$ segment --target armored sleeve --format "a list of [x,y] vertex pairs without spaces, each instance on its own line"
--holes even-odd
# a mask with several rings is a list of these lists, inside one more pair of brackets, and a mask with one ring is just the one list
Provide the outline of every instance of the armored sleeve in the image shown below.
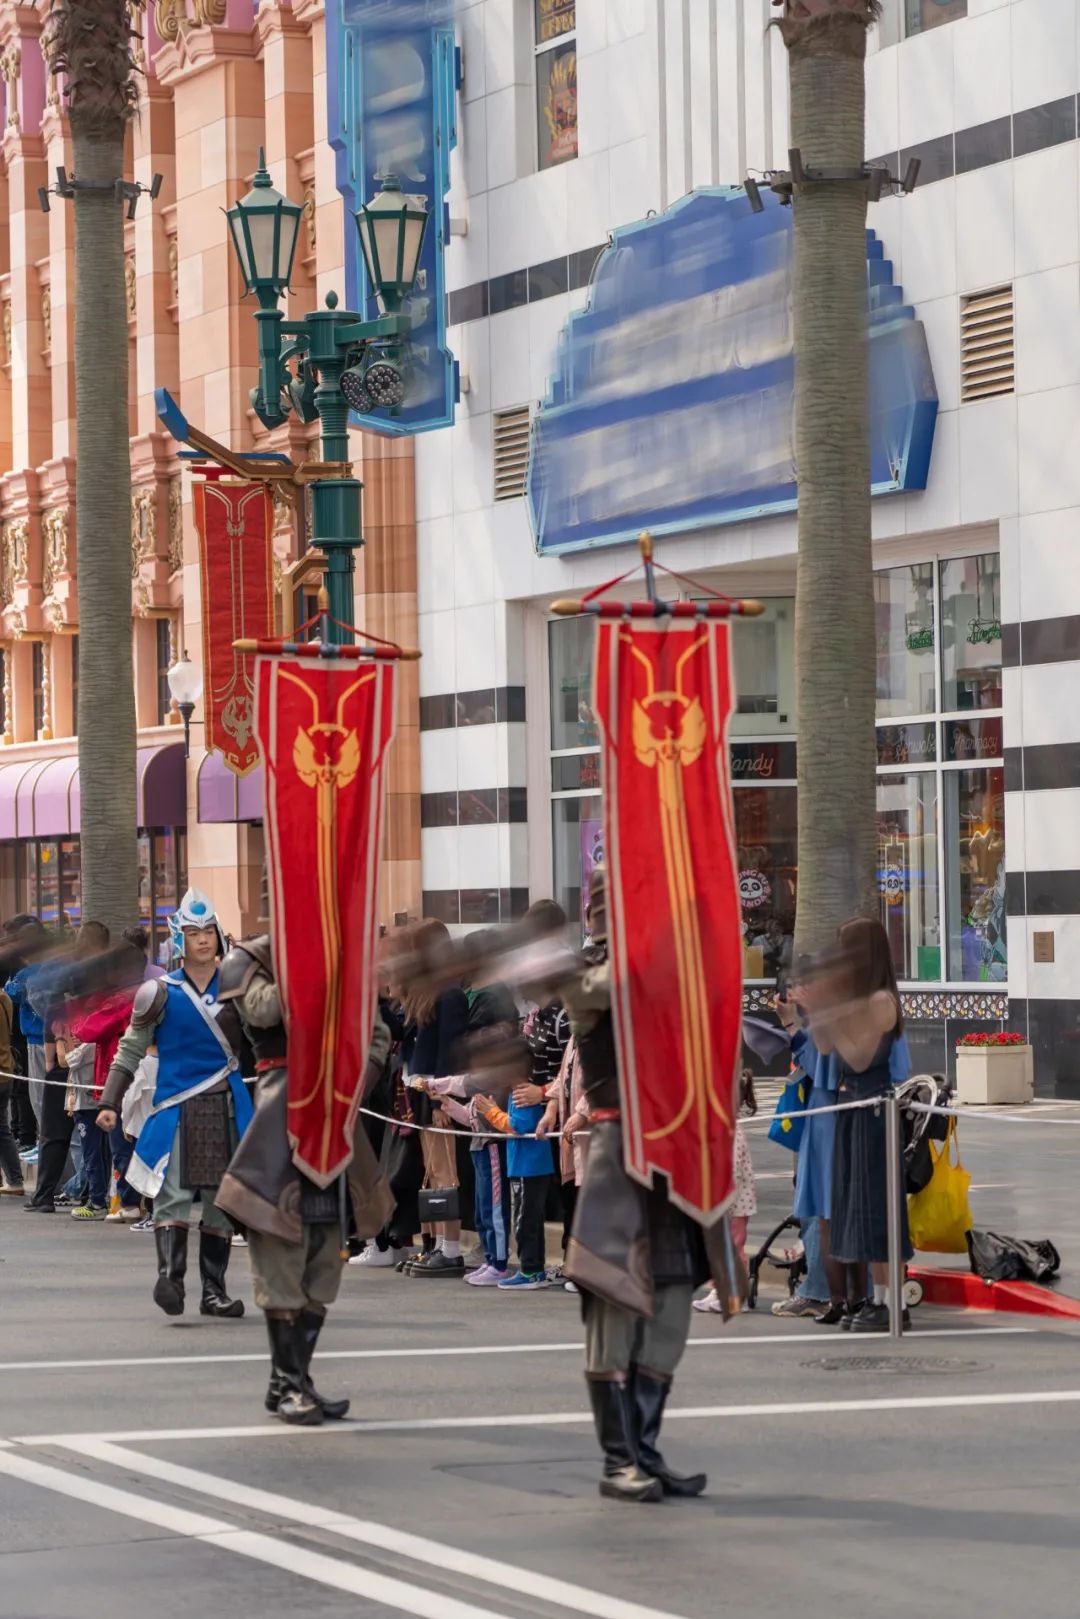
[[101,1098],[101,1108],[117,1110],[126,1091],[132,1082],[139,1064],[155,1041],[155,1033],[163,1018],[167,999],[167,992],[160,979],[148,980],[138,988],[133,1005],[131,1020],[127,1030],[120,1040]]
[[241,1015],[244,1023],[252,1028],[265,1029],[273,1028],[282,1022],[282,1009],[278,985],[260,972],[256,973],[249,983],[240,1000]]
[[600,1019],[611,1008],[610,962],[606,960],[588,968],[576,979],[563,985],[563,998],[573,1034],[579,1036],[590,1033]]

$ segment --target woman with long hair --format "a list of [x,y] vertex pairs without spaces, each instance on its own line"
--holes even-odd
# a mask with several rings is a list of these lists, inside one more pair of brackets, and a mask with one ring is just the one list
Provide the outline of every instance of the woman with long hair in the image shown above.
[[[838,956],[812,984],[799,988],[796,997],[809,1013],[812,1040],[821,1056],[835,1055],[838,1066],[837,1102],[863,1102],[884,1096],[911,1071],[903,1034],[903,1013],[887,934],[880,921],[859,917],[840,928]],[[882,1107],[861,1107],[837,1113],[832,1170],[829,1246],[832,1260],[847,1266],[869,1264],[874,1290],[858,1313],[841,1321],[855,1332],[887,1332],[890,1308],[903,1303],[888,1298],[888,1242],[886,1126]],[[912,1257],[905,1205],[901,1199],[901,1238],[904,1258]]]
[[[399,987],[399,998],[406,1023],[402,1047],[402,1060],[409,1075],[440,1079],[454,1073],[469,1023],[469,1002],[459,983],[439,989],[439,962],[450,942],[450,932],[440,920],[422,920],[411,934],[406,960],[414,962]],[[422,1091],[410,1089],[409,1096],[415,1118],[426,1127],[421,1131],[425,1188],[440,1189],[461,1188],[461,1168],[453,1134],[446,1128],[445,1116]],[[461,1219],[434,1225],[423,1232],[423,1253],[404,1267],[411,1276],[464,1276],[465,1266],[460,1247]],[[471,1201],[473,1187],[462,1188]]]

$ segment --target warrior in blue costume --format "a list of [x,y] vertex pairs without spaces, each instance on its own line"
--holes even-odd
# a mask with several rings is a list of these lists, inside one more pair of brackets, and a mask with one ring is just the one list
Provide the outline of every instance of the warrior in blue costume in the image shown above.
[[252,1103],[238,1071],[236,1031],[229,1032],[225,1008],[218,1004],[218,964],[226,945],[210,899],[190,888],[169,924],[179,967],[166,976],[143,984],[136,995],[129,1028],[122,1038],[104,1090],[97,1124],[107,1130],[115,1125],[123,1098],[145,1056],[156,1047],[158,1068],[152,1108],[138,1136],[126,1179],[145,1196],[153,1198],[158,1271],[153,1300],[170,1317],[183,1314],[189,1226],[194,1218],[200,1221],[201,1314],[232,1319],[243,1315],[243,1302],[229,1299],[224,1286],[232,1235],[231,1221],[215,1205],[215,1193],[237,1143],[252,1118]]

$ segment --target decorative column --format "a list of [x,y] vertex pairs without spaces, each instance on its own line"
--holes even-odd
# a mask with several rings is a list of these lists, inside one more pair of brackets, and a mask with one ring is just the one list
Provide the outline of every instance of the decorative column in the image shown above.
[[45,325],[37,266],[50,252],[49,221],[40,208],[37,189],[49,183],[41,126],[44,107],[44,64],[39,44],[41,27],[37,12],[32,6],[13,6],[0,12],[0,69],[5,83],[6,101],[3,153],[8,182],[11,312],[12,463],[16,475],[47,460],[52,452],[52,401],[45,357]]
[[[256,55],[253,5],[235,0],[227,16],[222,0],[158,0],[154,21],[164,43],[153,59],[159,82],[172,93],[175,134],[175,234],[179,403],[190,420],[232,448],[251,448],[254,419],[247,399],[257,366],[256,326],[246,301],[222,212],[249,188],[264,137],[263,67]],[[257,924],[261,868],[261,833],[245,826],[198,823],[196,784],[202,753],[201,715],[197,710],[188,783],[188,880],[212,893],[227,928],[238,933]],[[196,544],[186,487],[184,493],[183,644],[197,663],[201,653],[201,596]]]
[[[41,585],[44,618],[56,633],[77,630],[78,614],[75,543],[76,433],[74,331],[74,210],[58,199],[46,217],[49,254],[37,265],[42,323],[42,357],[49,383],[53,429],[51,449],[38,468],[42,514],[42,554]],[[41,55],[45,99],[41,124],[48,176],[54,177],[58,167],[72,170],[70,131],[59,80],[48,72],[47,62]],[[61,678],[61,664],[70,669],[70,645],[62,653],[45,643],[46,664],[52,655],[53,722],[51,728],[59,736],[75,733],[69,713],[72,694]],[[38,10],[42,20],[47,16],[50,0],[39,0]]]

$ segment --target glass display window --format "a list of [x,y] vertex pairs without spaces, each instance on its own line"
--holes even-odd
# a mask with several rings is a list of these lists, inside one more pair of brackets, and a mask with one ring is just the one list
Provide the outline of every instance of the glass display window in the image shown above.
[[[996,553],[920,562],[875,575],[877,643],[878,879],[882,914],[901,982],[918,986],[1006,982],[1003,730],[1001,710],[1000,569]],[[738,712],[732,717],[731,770],[737,842],[745,979],[769,982],[790,962],[798,886],[796,751],[794,731],[794,599],[773,598],[763,617],[732,626]],[[585,616],[550,624],[551,786],[556,896],[571,915],[581,914],[591,866],[602,852],[602,787],[598,732],[590,701],[595,620]]]
[[534,38],[538,167],[543,170],[578,157],[578,115],[576,17],[576,0],[534,0]]

